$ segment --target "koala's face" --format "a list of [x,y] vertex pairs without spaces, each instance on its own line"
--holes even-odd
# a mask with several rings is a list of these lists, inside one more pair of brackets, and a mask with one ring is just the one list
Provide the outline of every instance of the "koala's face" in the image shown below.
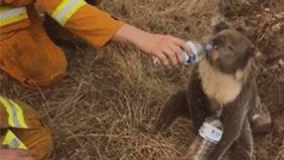
[[238,70],[243,70],[246,66],[250,58],[254,57],[254,47],[249,39],[237,31],[230,29],[225,29],[215,34],[210,40],[213,46],[212,50],[206,57],[210,64],[217,67],[218,68],[223,72],[228,73],[234,73]]

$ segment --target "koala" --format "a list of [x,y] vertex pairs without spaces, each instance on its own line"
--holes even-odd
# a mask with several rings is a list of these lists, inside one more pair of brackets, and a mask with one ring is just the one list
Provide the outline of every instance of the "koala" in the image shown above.
[[255,59],[256,50],[250,40],[245,36],[236,30],[231,28],[225,23],[219,23],[214,28],[214,32],[209,41],[213,45],[213,49],[193,68],[189,80],[187,89],[181,90],[173,95],[167,100],[160,113],[155,123],[147,126],[140,125],[140,130],[149,133],[156,134],[165,132],[173,123],[177,118],[182,117],[193,120],[195,134],[197,134],[199,129],[206,117],[213,115],[215,110],[222,109],[221,120],[224,126],[224,133],[222,138],[210,156],[210,160],[220,160],[233,144],[235,145],[234,159],[243,160],[251,160],[253,156],[253,134],[259,134],[266,133],[270,130],[272,123],[271,117],[267,108],[261,101],[258,95],[256,82],[257,70]]

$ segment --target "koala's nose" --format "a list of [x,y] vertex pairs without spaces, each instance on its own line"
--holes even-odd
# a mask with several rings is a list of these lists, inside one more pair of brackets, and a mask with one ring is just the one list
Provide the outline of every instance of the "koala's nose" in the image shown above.
[[214,49],[213,49],[208,56],[214,61],[215,61],[219,58],[220,52],[218,50]]

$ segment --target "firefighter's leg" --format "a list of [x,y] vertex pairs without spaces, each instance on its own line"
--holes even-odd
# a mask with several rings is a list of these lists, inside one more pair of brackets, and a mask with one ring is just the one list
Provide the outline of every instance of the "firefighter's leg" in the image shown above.
[[[40,114],[27,104],[22,102],[13,100],[13,101],[6,98],[0,96],[0,108],[1,112],[0,123],[0,127],[1,135],[0,140],[3,146],[8,148],[12,148],[28,150],[32,152],[32,156],[37,160],[41,160],[49,156],[53,149],[53,141],[51,132],[47,126],[43,122],[41,118]],[[11,118],[11,115],[15,115]]]
[[10,129],[19,139],[22,143],[26,145],[29,151],[30,150],[32,152],[32,156],[37,159],[40,160],[47,158],[51,153],[53,149],[53,141],[50,130],[45,126],[43,125],[42,127],[34,129]]

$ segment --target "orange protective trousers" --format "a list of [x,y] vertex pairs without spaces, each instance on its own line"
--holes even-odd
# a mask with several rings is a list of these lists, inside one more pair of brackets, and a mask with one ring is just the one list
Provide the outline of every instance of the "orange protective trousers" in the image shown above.
[[52,135],[49,128],[43,123],[39,114],[30,106],[29,105],[19,101],[13,101],[16,103],[20,106],[23,111],[25,120],[28,125],[29,129],[23,129],[19,128],[11,127],[8,122],[9,115],[6,109],[3,105],[4,104],[0,103],[0,128],[1,134],[3,134],[0,138],[0,145],[4,143],[3,142],[5,138],[5,133],[9,130],[15,134],[18,139],[24,144],[27,146],[28,150],[32,152],[32,157],[38,160],[42,160],[48,157],[51,153],[53,149],[53,140]]
[[[12,77],[19,81],[23,86],[34,89],[40,87],[48,87],[60,81],[67,73],[68,62],[65,55],[62,50],[51,41],[43,28],[42,23],[34,7],[35,0],[1,0],[1,4],[6,4],[18,6],[27,5],[29,19],[27,19],[1,27],[0,34],[0,69],[7,73]],[[100,10],[97,7],[86,4],[68,20],[64,27],[85,40],[95,47],[102,48],[105,46],[121,27],[124,23],[118,20],[113,19],[108,13]],[[42,9],[50,15],[63,0],[37,0],[37,2]]]

